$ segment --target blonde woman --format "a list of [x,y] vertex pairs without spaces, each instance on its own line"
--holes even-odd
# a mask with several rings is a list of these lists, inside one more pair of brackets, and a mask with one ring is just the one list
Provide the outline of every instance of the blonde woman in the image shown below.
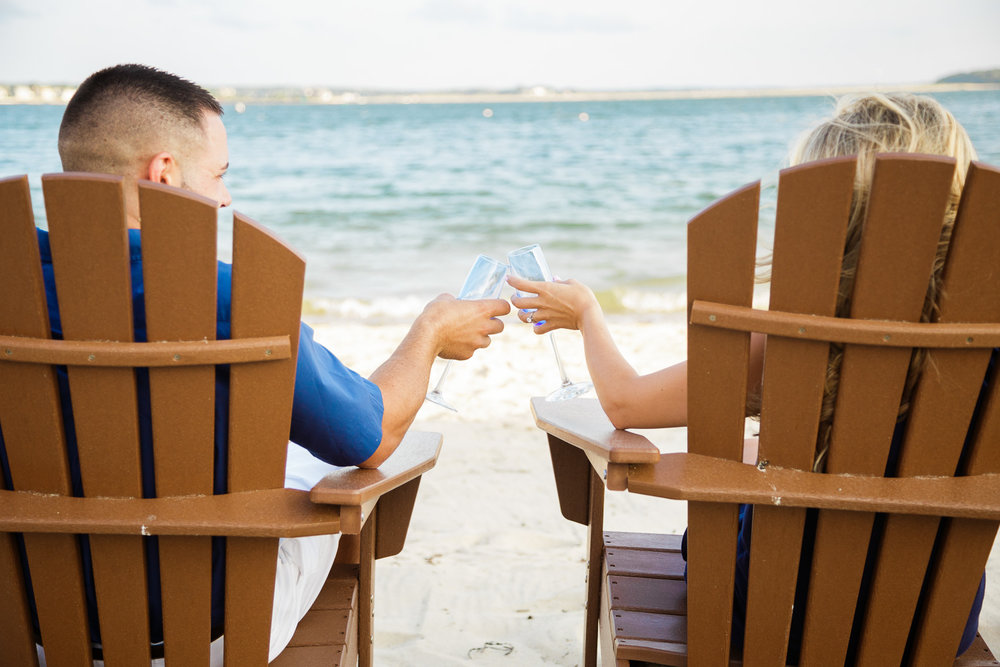
[[[837,316],[848,315],[862,222],[865,218],[876,153],[905,152],[953,156],[957,163],[951,201],[943,229],[937,259],[924,306],[924,319],[928,319],[936,308],[941,271],[968,165],[977,156],[967,134],[950,112],[932,98],[906,94],[872,94],[840,98],[832,116],[805,134],[791,153],[790,164],[794,165],[825,158],[856,155],[858,159],[853,199],[845,247]],[[687,425],[686,398],[687,365],[686,361],[643,376],[637,373],[617,348],[593,291],[578,281],[533,282],[509,277],[512,287],[538,296],[511,298],[521,320],[528,322],[526,310],[533,309],[534,332],[540,335],[560,328],[580,330],[583,338],[586,361],[601,405],[616,428],[655,428]],[[742,642],[752,510],[741,511],[733,637],[736,644]],[[842,350],[833,345],[828,366],[828,379],[813,468],[822,469],[829,438],[829,426],[839,379]],[[751,341],[750,393],[759,395],[765,338],[755,334]],[[964,651],[975,637],[984,590],[982,583],[959,650]],[[923,357],[913,358],[899,417],[905,417],[912,387],[922,368]],[[744,463],[756,463],[756,440],[748,440],[744,449]],[[797,627],[793,627],[789,659],[794,658]],[[751,398],[748,413],[752,415],[759,409]]]

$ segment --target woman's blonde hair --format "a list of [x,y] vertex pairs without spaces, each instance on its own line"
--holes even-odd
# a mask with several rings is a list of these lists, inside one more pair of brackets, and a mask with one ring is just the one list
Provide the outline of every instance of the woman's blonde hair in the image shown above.
[[[903,93],[888,94],[873,93],[839,98],[832,116],[802,136],[791,152],[790,163],[794,165],[824,158],[857,155],[857,165],[853,197],[845,245],[836,316],[848,317],[858,258],[862,224],[867,211],[876,155],[880,153],[919,153],[953,157],[957,162],[949,206],[947,210],[922,316],[923,322],[933,318],[939,300],[941,276],[958,204],[970,161],[976,159],[975,151],[966,132],[949,111],[933,98]],[[831,347],[814,469],[821,470],[829,448],[833,414],[844,348],[834,343]],[[900,408],[900,418],[907,413],[912,391],[927,355],[920,353],[913,356]]]

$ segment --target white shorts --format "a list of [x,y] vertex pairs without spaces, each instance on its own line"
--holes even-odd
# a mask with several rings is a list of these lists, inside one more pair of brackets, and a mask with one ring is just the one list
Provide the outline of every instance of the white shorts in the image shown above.
[[[269,661],[274,660],[288,644],[298,623],[310,608],[324,585],[338,548],[339,535],[321,535],[299,538],[280,538],[279,545],[270,638]],[[327,474],[338,468],[314,458],[306,449],[289,442],[286,467],[285,488],[308,490]],[[211,667],[223,667],[224,637],[220,637],[211,644]],[[43,648],[38,647],[40,666],[46,667]],[[163,658],[152,660],[151,667],[164,667]],[[104,661],[96,660],[93,667],[103,667]]]

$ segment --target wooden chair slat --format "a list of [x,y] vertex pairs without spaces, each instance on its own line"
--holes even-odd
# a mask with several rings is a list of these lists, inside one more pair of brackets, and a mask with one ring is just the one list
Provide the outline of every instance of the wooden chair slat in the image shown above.
[[[228,482],[230,492],[282,486],[294,380],[295,358],[266,365],[233,367],[230,376],[230,408]],[[293,349],[297,349],[297,337],[301,306],[297,300],[303,289],[304,263],[301,257],[247,218],[234,214],[232,308],[232,337],[267,335],[295,331]],[[267,655],[271,612],[262,613],[261,595],[272,596],[278,541],[228,539],[227,543],[226,604],[227,667],[258,661]],[[228,650],[234,643],[239,652]]]
[[105,534],[134,535],[213,535],[243,537],[292,537],[336,533],[341,528],[340,507],[313,507],[306,492],[289,489],[269,489],[264,491],[208,496],[185,496],[136,500],[116,498],[79,498],[23,492],[0,492],[0,508],[11,515],[0,515],[0,525],[7,530],[36,533],[54,533],[72,531]]
[[[973,162],[969,170],[949,249],[948,261],[943,278],[939,322],[994,322],[1000,319],[1000,276],[994,269],[1000,261],[1000,243],[996,242],[995,225],[1000,213],[1000,170]],[[953,475],[961,453],[962,438],[979,393],[977,380],[985,375],[989,353],[981,354],[931,351],[927,366],[935,371],[926,373],[917,389],[911,419],[916,420],[935,405],[945,414],[953,415],[948,429],[940,427],[942,420],[924,419],[911,428],[901,458],[899,475]],[[997,466],[975,466],[975,473],[1000,471],[1000,455],[996,455]],[[956,443],[947,451],[942,451],[941,442]]]
[[[14,489],[62,495],[70,495],[71,485],[62,427],[62,415],[54,369],[47,367],[29,368],[21,365],[5,364],[0,367],[0,421]],[[5,242],[0,244],[0,283],[5,297],[0,300],[0,334],[49,338],[50,332],[39,250],[26,176],[0,181],[0,221]],[[87,628],[79,545],[76,536],[46,536],[26,535],[24,539],[43,640],[56,656],[63,656],[69,664],[83,664],[72,655],[89,655],[90,643]],[[14,585],[15,595],[23,595],[24,585]]]
[[[132,304],[128,238],[125,225],[124,198],[120,179],[98,178],[76,174],[51,174],[43,177],[43,181],[63,337],[68,340],[106,340],[131,342],[133,338]],[[135,394],[135,376],[131,369],[95,369],[71,367],[69,371],[70,390],[74,408],[74,420],[85,493],[92,495],[137,497],[142,495],[138,440],[138,413]],[[78,249],[89,244],[96,248],[92,253],[79,253]]]
[[71,494],[71,482],[62,423],[62,416],[55,369],[48,367],[30,367],[18,364],[0,364],[0,420],[14,489],[64,495]]
[[[230,491],[279,487],[283,484],[286,447],[275,444],[287,442],[296,361],[294,355],[290,360],[263,365],[234,367],[231,371],[230,394],[229,464],[228,481]],[[232,309],[232,337],[258,336],[294,331],[293,349],[297,349],[298,324],[301,314],[301,304],[294,295],[301,295],[304,278],[304,260],[265,230],[241,215],[234,214]],[[261,391],[260,387],[271,387],[271,392]]]
[[[1000,382],[994,381],[990,388],[971,443],[961,474],[976,474],[1000,471],[1000,449],[994,445],[1000,440]],[[1000,205],[997,194],[1000,190],[1000,169],[973,164],[968,175],[966,190],[963,194],[960,210],[964,222],[966,216],[981,220],[992,221],[993,225],[984,230],[977,224],[976,228],[982,232],[995,232],[995,222],[1000,214]],[[962,226],[957,241],[961,244],[956,250],[971,252],[997,245],[994,239],[990,244],[985,240],[977,238],[966,239],[964,235],[972,233]],[[997,280],[991,268],[979,277],[986,281],[985,275],[989,274],[991,282],[982,294],[988,299],[986,308],[992,309],[996,300],[1000,295],[992,291],[992,282]],[[978,270],[978,262],[968,261],[968,266]],[[946,272],[946,280],[951,280],[950,274]]]
[[794,607],[804,529],[806,521],[806,510],[801,508],[781,508],[757,504],[753,508],[752,531],[743,650],[743,660],[749,664],[785,664]]
[[[844,247],[848,217],[853,191],[855,159],[847,158],[820,162],[782,171],[779,182],[780,197],[777,208],[769,308],[776,311],[831,316],[835,314],[841,269],[841,254],[834,250]],[[766,366],[762,396],[762,411],[767,411],[767,419],[761,419],[760,458],[779,466],[810,470],[813,456],[809,443],[815,441],[829,349],[829,344],[802,342],[778,338],[768,340]]]
[[167,664],[209,665],[212,623],[211,618],[212,546],[210,537],[159,537],[161,605],[163,623],[164,655]]
[[[691,452],[740,460],[742,453],[749,353],[749,334],[690,326],[688,333],[688,445]],[[692,660],[698,664],[724,665],[728,662],[737,531],[737,506],[716,506],[688,503],[689,525],[688,611],[693,631],[687,642]],[[707,209],[688,224],[688,306],[695,300],[714,301],[749,307],[752,302],[759,187],[757,182],[734,193]]]
[[857,650],[858,665],[877,665],[902,661],[918,601],[940,521],[939,518],[901,515],[889,515],[882,529],[881,548],[874,569],[868,604],[864,611],[862,631]]
[[0,533],[0,646],[3,647],[6,659],[12,664],[37,667],[37,657],[33,632],[23,575],[20,553],[15,535]]
[[[43,176],[43,181],[63,337],[68,340],[134,340],[129,248],[126,230],[122,184],[119,179],[95,179],[88,175],[60,174]],[[69,367],[68,372],[76,439],[85,494],[100,496],[142,497],[138,410],[135,373],[130,369]],[[103,643],[115,654],[118,641],[148,650],[149,642],[145,588],[119,574],[144,573],[136,580],[145,581],[145,558],[141,537],[99,538],[90,543]],[[81,247],[95,247],[93,253],[79,253]],[[136,655],[133,649],[122,648],[126,655]]]
[[24,539],[41,635],[41,642],[45,650],[47,664],[80,667],[92,667],[91,654],[91,640],[88,626],[82,573],[79,538],[75,535],[57,534],[53,535],[35,534],[25,534]]
[[686,645],[667,642],[627,639],[620,639],[615,643],[616,649],[616,656],[620,656],[623,661],[628,661],[629,666],[633,660],[640,664],[649,663],[680,667],[688,666]]
[[[819,513],[814,541],[814,555],[809,581],[808,600],[803,633],[800,663],[805,664],[822,664],[843,662],[846,656],[861,583],[871,529],[875,515],[870,513],[824,510]],[[832,554],[841,560],[818,559],[815,554]],[[845,541],[849,542],[848,546],[841,545]]]
[[[216,340],[216,208],[212,203],[193,196],[182,198],[163,186],[144,184],[139,189],[143,224],[142,243],[147,339],[152,340]],[[214,406],[215,368],[211,366],[179,369],[152,369],[150,373],[153,437],[156,444],[156,482],[158,495],[211,494],[213,489],[214,449],[206,444],[214,440]],[[184,420],[172,418],[176,410],[186,415]],[[177,312],[176,303],[187,304],[183,312]],[[176,257],[185,257],[184,263],[177,262]]]
[[[0,364],[0,426],[3,432],[14,488],[66,495],[70,494],[70,480],[61,425],[61,411],[55,373],[50,369],[31,369],[18,364]],[[0,282],[3,286],[3,297],[0,301],[0,334],[49,338],[50,330],[38,243],[31,206],[27,176],[0,180],[0,220],[5,240],[0,246]]]
[[4,234],[4,243],[0,245],[0,284],[4,284],[4,295],[0,302],[0,332],[10,335],[49,338],[48,310],[37,306],[46,302],[37,238],[27,176],[19,176],[0,180],[0,226]]
[[688,502],[688,614],[692,631],[688,638],[688,649],[693,661],[697,660],[697,664],[724,665],[728,663],[729,656],[738,520],[738,507],[697,502]]
[[[769,305],[775,311],[830,316],[835,314],[840,281],[842,255],[835,250],[844,247],[856,167],[854,158],[839,158],[785,170],[780,175]],[[768,337],[761,400],[761,426],[758,458],[771,464],[798,469],[812,469],[829,354],[829,343]],[[744,658],[749,664],[784,664],[791,624],[806,510],[755,506],[753,520],[753,538],[748,582]]]
[[225,626],[224,631],[226,640],[225,667],[237,667],[241,665],[266,664],[269,650],[271,619],[271,602],[273,598],[278,546],[278,539],[228,538],[226,543]]
[[288,646],[282,654],[269,664],[273,667],[327,667],[339,665],[349,665],[353,662],[345,659],[343,647],[335,646]]
[[127,343],[91,341],[72,341],[0,336],[0,361],[57,365],[97,367],[182,367],[196,365],[253,363],[289,359],[290,348],[287,336],[266,337],[236,341],[193,341],[142,343]]
[[[690,327],[688,338],[688,366],[699,369],[697,374],[689,374],[688,414],[689,450],[696,453],[740,460],[742,454],[749,334],[704,328]],[[751,306],[755,265],[755,246],[760,184],[753,184],[734,193],[707,209],[688,224],[688,305],[697,300],[714,301],[743,306]]]
[[[216,204],[195,195],[179,196],[170,188],[147,182],[138,187],[143,224],[142,243],[147,340],[216,340],[217,313]],[[215,393],[215,366],[199,366],[186,368],[154,368],[149,371],[153,440],[156,446],[155,469],[158,496],[212,494],[214,485]],[[168,659],[177,664],[205,664],[208,659],[211,623],[212,538],[163,538],[159,542],[164,637]],[[181,637],[187,653],[178,656]],[[182,313],[175,305],[185,303]]]
[[665,454],[657,466],[647,466],[633,470],[629,477],[629,490],[640,494],[679,500],[706,501],[714,497],[719,502],[744,502],[785,507],[812,507],[826,509],[983,519],[1000,518],[1000,475],[994,473],[974,476],[893,478],[844,474],[822,474],[770,466],[749,466],[738,462],[676,452]]
[[629,548],[605,547],[605,565],[610,573],[621,576],[638,576],[650,578],[676,579],[684,579],[685,563],[679,552],[660,552]]
[[1000,524],[996,521],[963,519],[944,519],[942,523],[941,538],[935,552],[932,574],[919,609],[913,632],[912,665],[924,667],[945,663],[955,656],[963,630]]
[[333,609],[335,610],[317,610],[309,615],[300,622],[289,645],[293,647],[316,647],[325,645],[333,637],[340,637],[340,647],[346,642],[346,638],[352,619],[352,615],[349,610]]
[[617,638],[628,639],[645,639],[651,637],[664,637],[676,644],[682,644],[687,637],[687,625],[685,616],[622,610],[611,610]]
[[125,664],[144,665],[150,662],[150,642],[148,626],[148,603],[145,585],[135,585],[146,580],[146,566],[143,540],[128,536],[93,535],[89,537],[97,594],[100,598],[99,614],[101,627],[101,642],[105,664]]
[[358,564],[335,563],[332,567],[325,584],[313,605],[311,609],[323,610],[342,609],[356,609],[358,592]]
[[634,576],[622,576],[610,575],[608,581],[609,600],[616,609],[654,613],[686,614],[686,582],[680,579],[668,579]]
[[606,549],[614,547],[680,553],[682,544],[683,536],[676,534],[644,533],[637,533],[613,531],[604,531],[604,545]]
[[[0,368],[0,422],[13,481],[24,488],[68,493],[70,486],[68,468],[62,446],[61,417],[54,374],[50,369]],[[0,300],[0,333],[27,336],[49,336],[49,328],[44,287],[27,177],[21,176],[0,180],[0,231],[5,239],[0,245],[0,285],[4,296]],[[37,661],[20,556],[16,536],[0,533],[0,572],[4,573],[0,586],[0,643],[8,651],[13,664],[36,665]],[[29,418],[40,414],[46,416],[41,427]],[[0,487],[6,488],[1,475]]]

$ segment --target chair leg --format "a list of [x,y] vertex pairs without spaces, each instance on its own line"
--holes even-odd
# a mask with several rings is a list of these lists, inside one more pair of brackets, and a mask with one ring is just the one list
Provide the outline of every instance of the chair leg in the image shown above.
[[359,622],[358,663],[359,667],[373,667],[374,623],[373,611],[376,523],[378,519],[378,509],[377,504],[362,529],[360,536],[359,600],[358,606],[359,612]]
[[589,502],[587,591],[586,596],[584,650],[584,659],[583,663],[585,667],[598,667],[598,645],[600,614],[602,576],[604,499],[604,481],[591,469]]

